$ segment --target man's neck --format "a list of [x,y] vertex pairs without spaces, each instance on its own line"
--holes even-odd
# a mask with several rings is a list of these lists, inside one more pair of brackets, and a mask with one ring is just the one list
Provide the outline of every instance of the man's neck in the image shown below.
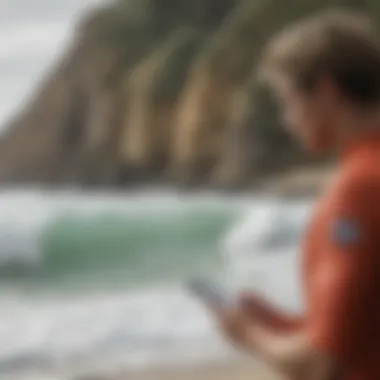
[[358,112],[352,112],[347,114],[342,120],[341,126],[337,137],[338,141],[339,150],[343,149],[347,146],[367,136],[379,133],[380,137],[380,107],[374,110]]

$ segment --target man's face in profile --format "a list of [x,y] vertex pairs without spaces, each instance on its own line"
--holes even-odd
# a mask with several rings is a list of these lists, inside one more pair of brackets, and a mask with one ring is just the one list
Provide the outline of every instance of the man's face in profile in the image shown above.
[[336,142],[337,126],[337,113],[340,108],[341,102],[339,94],[331,82],[322,78],[314,87],[314,89],[307,92],[299,90],[287,80],[279,80],[275,90],[279,98],[282,105],[282,112],[284,124],[291,134],[295,136],[306,149],[315,154],[322,154],[330,152],[335,146]]

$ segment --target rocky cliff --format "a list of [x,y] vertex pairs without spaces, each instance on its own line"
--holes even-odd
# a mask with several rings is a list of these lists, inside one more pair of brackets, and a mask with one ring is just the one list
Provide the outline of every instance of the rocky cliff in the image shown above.
[[257,86],[253,72],[262,46],[272,33],[289,21],[328,5],[364,6],[371,11],[379,7],[376,1],[322,0],[289,0],[285,3],[272,0],[120,0],[95,10],[79,23],[74,40],[60,63],[47,74],[27,106],[9,122],[8,132],[0,141],[0,184],[39,183],[47,185],[74,184],[82,186],[98,186],[119,187],[137,184],[160,183],[223,187],[251,185],[261,178],[308,161],[278,125],[275,108],[265,92]]

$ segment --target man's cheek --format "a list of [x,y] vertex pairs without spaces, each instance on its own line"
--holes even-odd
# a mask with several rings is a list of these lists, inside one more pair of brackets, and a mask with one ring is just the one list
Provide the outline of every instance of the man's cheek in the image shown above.
[[313,152],[318,154],[318,153],[322,154],[329,151],[333,148],[334,144],[334,137],[331,129],[325,128],[321,128],[314,133],[310,140],[310,147],[313,151]]

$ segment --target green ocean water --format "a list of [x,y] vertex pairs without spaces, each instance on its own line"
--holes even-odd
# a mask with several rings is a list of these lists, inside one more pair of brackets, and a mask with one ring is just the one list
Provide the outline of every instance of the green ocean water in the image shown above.
[[148,282],[165,278],[174,278],[194,272],[203,272],[219,265],[218,241],[234,220],[235,213],[230,210],[213,210],[195,209],[167,215],[136,215],[105,213],[84,217],[80,215],[67,215],[56,219],[45,229],[41,239],[41,247],[43,260],[42,275],[49,279],[65,278],[69,279],[94,278],[122,281],[127,283]]
[[[118,286],[129,287],[181,280],[195,275],[218,274],[223,264],[221,249],[222,238],[242,213],[244,208],[238,199],[227,202],[223,199],[202,197],[188,198],[155,197],[101,196],[71,196],[65,197],[55,194],[45,197],[31,193],[11,197],[7,207],[13,216],[13,241],[8,237],[7,249],[12,248],[15,260],[9,254],[2,276],[13,281],[41,287],[48,285],[53,291],[55,287],[71,289],[95,288]],[[20,196],[25,208],[30,210],[30,223],[27,214],[19,217],[21,205],[17,200]],[[23,260],[32,254],[36,255],[32,265],[23,265]],[[25,242],[20,249],[16,243],[24,238]],[[33,241],[33,246],[28,243],[28,239]],[[39,218],[44,221],[35,222]],[[27,252],[33,248],[34,252]],[[23,227],[18,229],[18,224]]]

